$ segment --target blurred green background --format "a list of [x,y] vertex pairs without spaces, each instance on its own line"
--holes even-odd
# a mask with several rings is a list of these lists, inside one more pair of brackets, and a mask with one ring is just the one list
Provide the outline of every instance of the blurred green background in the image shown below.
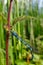
[[[10,34],[9,39],[9,51],[8,49],[9,53],[9,65],[39,65],[43,65],[43,1],[41,4],[40,2],[42,1],[38,0],[13,0],[11,13],[10,16],[10,25],[12,25],[12,30],[17,32],[19,36],[21,36],[24,40],[30,44],[33,49],[33,53],[34,57],[32,61],[31,60],[29,64],[28,63],[26,60],[24,60],[26,57],[26,53],[28,52],[24,49],[25,45],[23,45],[20,41]],[[6,50],[5,52],[6,48],[6,42],[5,44],[6,40],[6,30],[4,29],[4,25],[7,24],[7,18],[8,10],[10,2],[10,0],[0,0],[0,65],[6,65]]]

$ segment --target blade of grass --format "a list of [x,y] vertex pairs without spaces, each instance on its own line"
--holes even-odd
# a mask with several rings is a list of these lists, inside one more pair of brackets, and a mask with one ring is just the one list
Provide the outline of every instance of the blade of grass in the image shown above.
[[[18,0],[17,1],[17,5],[16,3],[17,8],[17,12],[16,13],[18,18],[19,16],[19,4]],[[17,25],[18,27],[17,31],[20,36],[20,23],[18,21]],[[20,48],[21,46],[21,44],[19,40],[18,39],[18,44]],[[21,53],[19,51],[19,58],[21,58]]]

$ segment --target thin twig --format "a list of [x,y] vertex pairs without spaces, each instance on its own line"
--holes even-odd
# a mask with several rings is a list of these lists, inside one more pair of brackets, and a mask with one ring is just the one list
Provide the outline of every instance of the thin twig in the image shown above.
[[[6,36],[6,65],[8,65],[8,48],[9,36],[9,31],[7,31]],[[10,15],[12,3],[13,0],[10,0],[10,6],[8,12],[8,20],[7,18],[8,23],[7,26],[8,26],[8,30],[10,30]]]

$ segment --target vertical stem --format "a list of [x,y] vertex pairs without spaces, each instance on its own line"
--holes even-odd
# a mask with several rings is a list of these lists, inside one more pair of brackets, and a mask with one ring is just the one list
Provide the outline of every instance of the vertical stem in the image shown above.
[[7,31],[6,38],[6,65],[8,65],[8,43],[9,33]]
[[[7,30],[6,37],[6,65],[8,65],[8,44],[9,36],[9,32]],[[10,15],[12,3],[13,0],[10,0],[10,6],[8,12],[8,28],[10,31]]]
[[[23,20],[20,24],[20,33],[22,36],[23,39],[24,37],[24,32],[23,34],[24,30],[24,26],[22,25],[24,25],[24,21]],[[22,6],[21,6],[20,10],[21,8],[21,16],[23,16],[24,8],[24,1],[25,0],[21,1]],[[22,50],[23,52],[22,48],[23,46],[21,42],[21,58],[22,56]]]
[[32,20],[31,18],[30,24],[31,28],[30,33],[30,43],[32,46],[33,48],[34,42],[34,36],[33,25]]
[[[16,14],[18,18],[19,16],[19,4],[18,0],[17,0],[16,7],[16,11],[17,9]],[[19,21],[17,25],[16,28],[17,26],[17,31],[19,34],[20,36],[20,25]],[[19,39],[18,42],[19,48],[21,45]],[[19,53],[19,59],[20,57],[20,51]]]
[[8,28],[10,25],[10,15],[12,3],[12,0],[10,0],[10,6],[8,12]]

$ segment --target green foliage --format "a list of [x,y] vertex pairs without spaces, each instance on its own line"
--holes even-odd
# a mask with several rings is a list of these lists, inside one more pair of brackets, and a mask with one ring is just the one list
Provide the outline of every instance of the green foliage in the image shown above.
[[[31,60],[29,65],[43,65],[43,37],[40,38],[40,36],[43,36],[43,18],[42,20],[43,16],[43,14],[41,14],[41,10],[39,14],[38,5],[37,0],[36,3],[34,5],[30,4],[31,2],[32,4],[32,0],[30,3],[27,3],[30,5],[28,5],[25,3],[27,0],[26,1],[22,0],[19,2],[16,0],[14,0],[12,5],[12,9],[10,17],[10,23],[12,26],[12,31],[16,31],[18,34],[20,36],[24,39],[32,46],[33,46],[33,49],[35,46],[35,52],[37,48],[39,53],[40,52],[39,54],[35,53],[34,52],[33,50],[34,58],[32,61]],[[22,58],[27,56],[26,55],[27,51],[23,48],[26,47],[21,43],[23,42],[21,42],[13,36],[12,35],[10,32],[9,41],[9,51],[8,49],[9,53],[9,65],[12,64],[13,65],[17,64],[18,65],[27,65],[27,62]],[[0,1],[0,65],[6,65],[6,42],[5,44],[6,40],[6,30],[4,29],[4,25],[7,24],[7,15],[10,2],[11,1],[7,0],[7,3],[6,4],[2,3],[5,1],[1,0],[3,1]],[[26,6],[26,4],[28,6],[28,10]],[[31,26],[31,22],[32,20],[32,24]],[[5,9],[4,7],[5,5]],[[14,22],[14,26],[13,24]],[[34,40],[34,44],[33,42]]]

